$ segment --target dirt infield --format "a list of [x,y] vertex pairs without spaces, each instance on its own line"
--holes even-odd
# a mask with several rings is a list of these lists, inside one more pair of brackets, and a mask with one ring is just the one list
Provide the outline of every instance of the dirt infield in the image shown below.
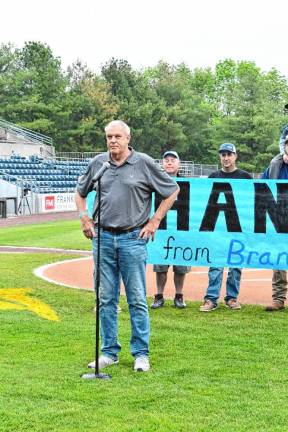
[[[93,261],[91,256],[86,258],[76,259],[58,263],[44,267],[40,273],[45,278],[51,281],[75,288],[80,288],[88,290],[93,290]],[[241,284],[241,290],[239,298],[242,304],[259,304],[266,305],[271,302],[271,286],[272,270],[244,269]],[[196,267],[186,277],[184,289],[184,295],[187,300],[198,301],[202,301],[206,291],[207,285],[207,268]],[[155,274],[153,273],[152,266],[148,264],[147,269],[147,295],[152,297],[155,293]],[[170,267],[168,274],[168,279],[164,297],[172,299],[174,295],[173,273]],[[222,300],[225,294],[225,287],[223,282],[221,294]],[[226,279],[227,271],[225,271],[224,278],[224,282]],[[122,293],[124,293],[123,286]]]
[[[42,268],[37,274],[55,283],[71,287],[89,290],[93,290],[93,264],[91,256],[80,259],[57,263]],[[260,304],[265,305],[271,303],[271,288],[272,270],[244,269],[242,277],[241,287],[239,299],[244,304]],[[198,301],[202,301],[206,291],[208,278],[207,277],[207,268],[194,267],[186,278],[184,288],[184,295],[187,300]],[[78,218],[78,212],[59,212],[35,215],[21,216],[5,219],[0,219],[0,227],[12,226],[24,224],[32,224],[41,223],[58,220],[72,220]],[[155,275],[152,270],[152,265],[147,265],[147,295],[152,297],[155,293]],[[59,250],[47,250],[40,248],[8,248],[2,247],[2,252],[52,252],[59,253]],[[169,268],[165,297],[172,299],[174,295],[173,272]],[[225,283],[227,271],[225,271],[223,284],[221,292],[221,299],[225,294]],[[77,255],[86,255],[90,252],[65,251],[65,253],[69,253]]]
[[37,214],[21,216],[9,217],[4,219],[0,217],[0,228],[5,227],[21,225],[26,224],[35,224],[48,222],[53,221],[62,220],[73,220],[78,218],[78,211],[68,211],[66,212],[57,212],[42,214]]

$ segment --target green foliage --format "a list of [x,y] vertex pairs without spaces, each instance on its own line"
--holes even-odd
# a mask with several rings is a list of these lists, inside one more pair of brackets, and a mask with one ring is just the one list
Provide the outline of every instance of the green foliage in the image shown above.
[[101,151],[105,150],[104,132],[104,128],[107,123],[112,120],[117,110],[117,103],[110,103],[114,99],[110,92],[110,86],[102,78],[92,74],[85,73],[81,78],[77,78],[70,90],[68,100],[68,108],[71,116],[67,119],[66,130],[67,138],[66,143],[61,146],[61,150],[74,151],[81,149],[81,151]]
[[59,126],[59,122],[62,117],[61,111],[66,97],[65,91],[67,85],[67,81],[61,69],[61,63],[59,59],[53,57],[51,49],[47,46],[38,42],[27,42],[22,49],[15,49],[10,45],[0,47],[0,54],[2,69],[4,68],[4,72],[0,74],[0,116],[10,121],[39,132],[50,135],[55,136],[55,132]]
[[[232,60],[227,60],[216,65],[216,99],[219,111],[222,112],[221,119],[217,124],[216,135],[218,141],[234,141],[239,151],[240,160],[244,163],[249,164],[254,171],[261,171],[279,150],[278,146],[280,131],[280,126],[284,124],[283,111],[284,101],[287,94],[287,82],[274,71],[265,74],[252,62],[241,61],[237,63]],[[275,149],[275,153],[266,151],[268,147]]]
[[137,71],[125,60],[112,58],[104,64],[100,73],[96,74],[78,60],[64,72],[61,68],[61,61],[45,43],[27,41],[22,49],[17,49],[10,44],[0,46],[0,116],[19,125],[53,136],[58,151],[102,151],[106,149],[103,128],[111,119],[120,118],[128,123],[132,130],[132,144],[137,150],[146,152],[158,159],[167,148],[177,149],[182,159],[205,163],[217,163],[217,150],[221,142],[233,141],[239,149],[239,161],[255,171],[262,171],[278,150],[280,130],[287,121],[282,110],[288,99],[288,80],[275,69],[263,73],[254,62],[226,59],[216,64],[215,70],[196,68],[192,70],[183,63],[175,66],[161,61],[156,66]]

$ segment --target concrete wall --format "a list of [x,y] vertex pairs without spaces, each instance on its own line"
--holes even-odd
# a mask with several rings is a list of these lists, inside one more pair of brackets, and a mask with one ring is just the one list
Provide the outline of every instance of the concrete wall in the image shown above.
[[[76,211],[75,197],[75,193],[63,193],[37,194],[27,190],[27,195],[23,196],[23,191],[21,187],[18,187],[0,179],[0,198],[15,197],[17,200],[17,210],[19,206],[19,214],[25,215],[41,213],[53,212],[70,211]],[[7,200],[7,215],[10,216],[15,214],[14,204],[14,200]]]
[[18,187],[14,185],[10,184],[10,183],[0,179],[0,196],[1,198],[8,197],[17,197],[18,195]]
[[[18,190],[17,186],[11,184],[5,181],[0,179],[0,198],[2,198],[13,197],[17,199],[17,208],[18,206],[19,201],[18,194]],[[14,202],[13,200],[8,200],[7,203],[7,215],[15,215]]]
[[10,156],[14,153],[23,156],[27,157],[36,154],[45,157],[52,157],[55,155],[55,151],[54,147],[45,144],[40,141],[31,141],[25,137],[18,134],[10,131],[0,127],[0,156]]
[[16,143],[0,142],[0,156],[9,156],[9,157],[13,154],[22,155],[20,156],[28,157],[32,155],[38,155],[44,157],[54,157],[54,148],[51,147],[44,144],[18,142]]
[[[20,207],[18,214],[27,215],[31,214],[38,213],[38,204],[37,195],[29,191],[27,195],[23,197],[23,189],[19,186],[14,185],[10,183],[0,179],[0,198],[16,198],[16,208]],[[14,200],[10,199],[12,200],[7,200],[7,216],[15,215],[15,207]]]

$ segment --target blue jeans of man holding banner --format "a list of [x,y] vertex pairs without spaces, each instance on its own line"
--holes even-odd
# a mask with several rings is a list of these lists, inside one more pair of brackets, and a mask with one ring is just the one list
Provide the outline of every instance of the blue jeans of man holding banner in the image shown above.
[[[136,228],[135,230],[125,233],[114,233],[101,229],[100,258],[100,287],[99,291],[100,303],[101,344],[101,350],[104,355],[117,361],[121,346],[118,340],[118,321],[117,306],[119,301],[120,289],[120,282],[122,277],[125,288],[129,308],[132,331],[130,342],[130,349],[131,353],[135,358],[141,356],[148,356],[149,352],[149,337],[150,331],[148,309],[146,299],[146,261],[147,257],[146,240],[139,238],[140,229]],[[93,238],[93,253],[96,269],[97,259],[97,238]]]
[[[204,298],[205,302],[209,299],[216,307],[219,297],[222,284],[224,268],[220,268],[210,267],[208,275],[209,279],[209,283],[206,294]],[[228,275],[226,283],[226,295],[224,299],[225,303],[229,305],[236,302],[239,293],[240,287],[241,276],[242,270],[237,268],[229,268]]]

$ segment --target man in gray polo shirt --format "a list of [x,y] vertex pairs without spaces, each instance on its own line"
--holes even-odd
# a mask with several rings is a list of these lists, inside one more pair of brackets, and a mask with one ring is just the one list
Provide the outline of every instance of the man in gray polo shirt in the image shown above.
[[[120,279],[122,278],[125,288],[129,309],[132,331],[130,343],[130,350],[135,359],[134,370],[147,372],[150,368],[149,357],[149,319],[146,298],[146,244],[150,238],[153,239],[161,221],[176,199],[179,189],[174,180],[147,155],[135,151],[129,146],[130,138],[130,129],[123,121],[117,120],[109,123],[105,128],[108,152],[95,157],[90,163],[85,174],[77,181],[76,204],[79,211],[83,234],[93,241],[93,254],[95,264],[97,259],[97,240],[93,222],[97,220],[98,207],[96,202],[94,208],[93,221],[89,218],[86,208],[86,198],[89,192],[93,190],[93,177],[106,162],[110,162],[110,167],[105,172],[101,180],[101,240],[100,263],[100,298],[101,348],[102,354],[99,359],[99,369],[117,363],[121,346],[118,340],[118,323],[117,308],[120,292]],[[152,200],[152,192],[156,192],[164,198],[153,217],[149,219]],[[88,366],[94,368],[96,363],[91,362]]]

